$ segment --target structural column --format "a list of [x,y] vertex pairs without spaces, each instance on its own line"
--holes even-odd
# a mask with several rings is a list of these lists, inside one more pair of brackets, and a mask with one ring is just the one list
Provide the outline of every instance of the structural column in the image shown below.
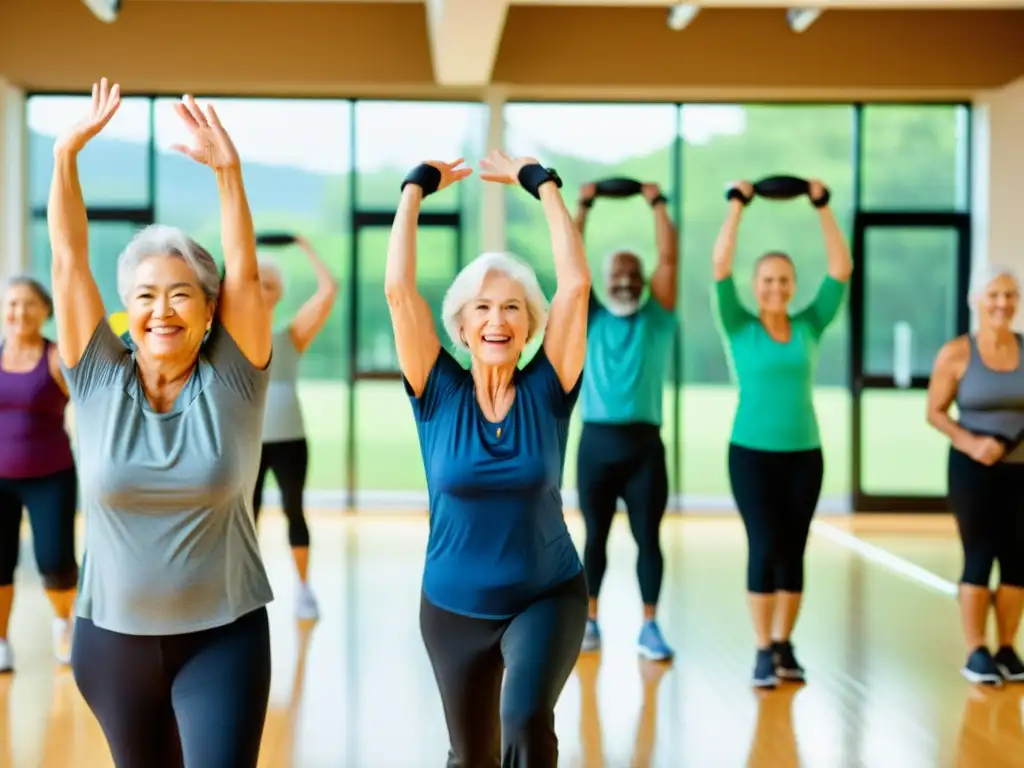
[[27,270],[30,263],[28,230],[27,177],[28,131],[25,121],[25,98],[23,92],[0,77],[0,283],[10,276]]
[[[1014,269],[1020,278],[1024,280],[1024,211],[1021,206],[1024,199],[1024,77],[1001,89],[978,94],[975,99],[973,135],[973,262],[976,269],[987,262]],[[1018,331],[1024,331],[1024,316],[1018,314],[1016,325]]]
[[[484,184],[483,189],[483,197],[481,207],[481,243],[484,252],[502,252],[507,249],[506,230],[506,189],[504,185],[496,184]],[[487,90],[486,101],[488,112],[488,132],[486,149],[504,148],[504,139],[505,129],[503,108],[506,102],[506,96],[502,88],[492,87]]]

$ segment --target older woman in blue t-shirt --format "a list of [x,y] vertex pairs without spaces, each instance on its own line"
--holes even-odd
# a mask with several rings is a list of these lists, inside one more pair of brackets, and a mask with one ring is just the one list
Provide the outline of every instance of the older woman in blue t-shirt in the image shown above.
[[[389,243],[385,282],[400,364],[417,423],[429,491],[430,522],[420,615],[421,630],[440,690],[450,737],[450,765],[497,764],[500,737],[502,765],[555,766],[558,758],[553,709],[578,655],[587,617],[587,588],[578,555],[564,521],[560,489],[571,413],[577,399],[585,353],[590,276],[581,239],[560,194],[558,176],[530,158],[512,159],[495,150],[481,164],[483,180],[521,186],[541,201],[550,231],[558,287],[549,308],[532,269],[508,254],[483,254],[459,272],[444,301],[442,320],[453,343],[473,358],[467,371],[440,345],[430,308],[415,285],[417,221],[422,198],[470,175],[459,163],[423,163],[407,175]],[[543,346],[524,368],[517,366],[525,345],[546,329]]]

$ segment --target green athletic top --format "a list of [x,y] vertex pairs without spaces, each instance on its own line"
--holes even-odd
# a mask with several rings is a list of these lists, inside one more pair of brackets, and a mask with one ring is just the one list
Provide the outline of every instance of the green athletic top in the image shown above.
[[813,401],[813,382],[821,334],[836,316],[845,295],[846,284],[828,276],[824,279],[812,304],[791,318],[791,340],[784,344],[771,338],[758,317],[742,306],[732,275],[715,283],[718,317],[727,345],[733,376],[739,386],[739,401],[731,436],[731,443],[751,449],[783,452],[820,448],[820,437]]
[[610,424],[646,423],[661,426],[664,385],[667,367],[671,357],[676,325],[676,315],[651,296],[636,313],[628,316],[618,316],[609,311],[591,294],[588,322],[587,347],[582,386],[582,417],[584,422]]

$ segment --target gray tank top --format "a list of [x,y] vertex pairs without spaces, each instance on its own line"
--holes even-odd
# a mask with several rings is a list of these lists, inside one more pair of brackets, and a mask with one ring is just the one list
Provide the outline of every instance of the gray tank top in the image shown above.
[[273,361],[270,367],[270,378],[266,401],[262,431],[262,442],[267,443],[299,440],[305,438],[304,423],[297,388],[297,383],[301,354],[296,347],[292,338],[290,327],[287,326],[276,331],[273,337]]
[[[1010,445],[1010,453],[1002,460],[1014,463],[1024,463],[1024,442],[1018,444],[1024,437],[1024,364],[1011,371],[1003,372],[992,370],[982,360],[973,335],[969,337],[970,355],[968,365],[958,387],[956,401],[959,412],[959,422],[962,427],[974,433],[993,436],[1007,441]],[[1016,339],[1021,343],[1019,334]]]
[[100,628],[128,635],[176,635],[222,626],[272,601],[273,594],[260,554],[251,504],[260,458],[260,431],[269,373],[250,364],[222,325],[216,324],[201,348],[198,364],[168,413],[153,412],[144,394],[134,357],[105,321],[101,321],[75,368],[63,367],[75,410],[79,482],[86,523],[85,550],[76,605],[76,615],[93,621]]

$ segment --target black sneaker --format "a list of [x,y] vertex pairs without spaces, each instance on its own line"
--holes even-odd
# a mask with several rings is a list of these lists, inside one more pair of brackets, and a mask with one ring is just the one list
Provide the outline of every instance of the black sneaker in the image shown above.
[[776,674],[772,649],[770,648],[758,649],[756,658],[752,684],[755,688],[770,689],[777,687],[779,680]]
[[1024,682],[1024,664],[1019,657],[1013,648],[1009,646],[1000,647],[994,658],[995,665],[1002,676],[1006,681],[1015,682]]
[[1001,685],[1003,678],[988,648],[982,646],[973,651],[968,658],[967,662],[961,671],[964,677],[972,683],[991,685]]
[[805,681],[805,671],[796,660],[792,644],[788,641],[774,642],[772,648],[773,659],[776,675],[782,680],[796,681],[801,682]]

